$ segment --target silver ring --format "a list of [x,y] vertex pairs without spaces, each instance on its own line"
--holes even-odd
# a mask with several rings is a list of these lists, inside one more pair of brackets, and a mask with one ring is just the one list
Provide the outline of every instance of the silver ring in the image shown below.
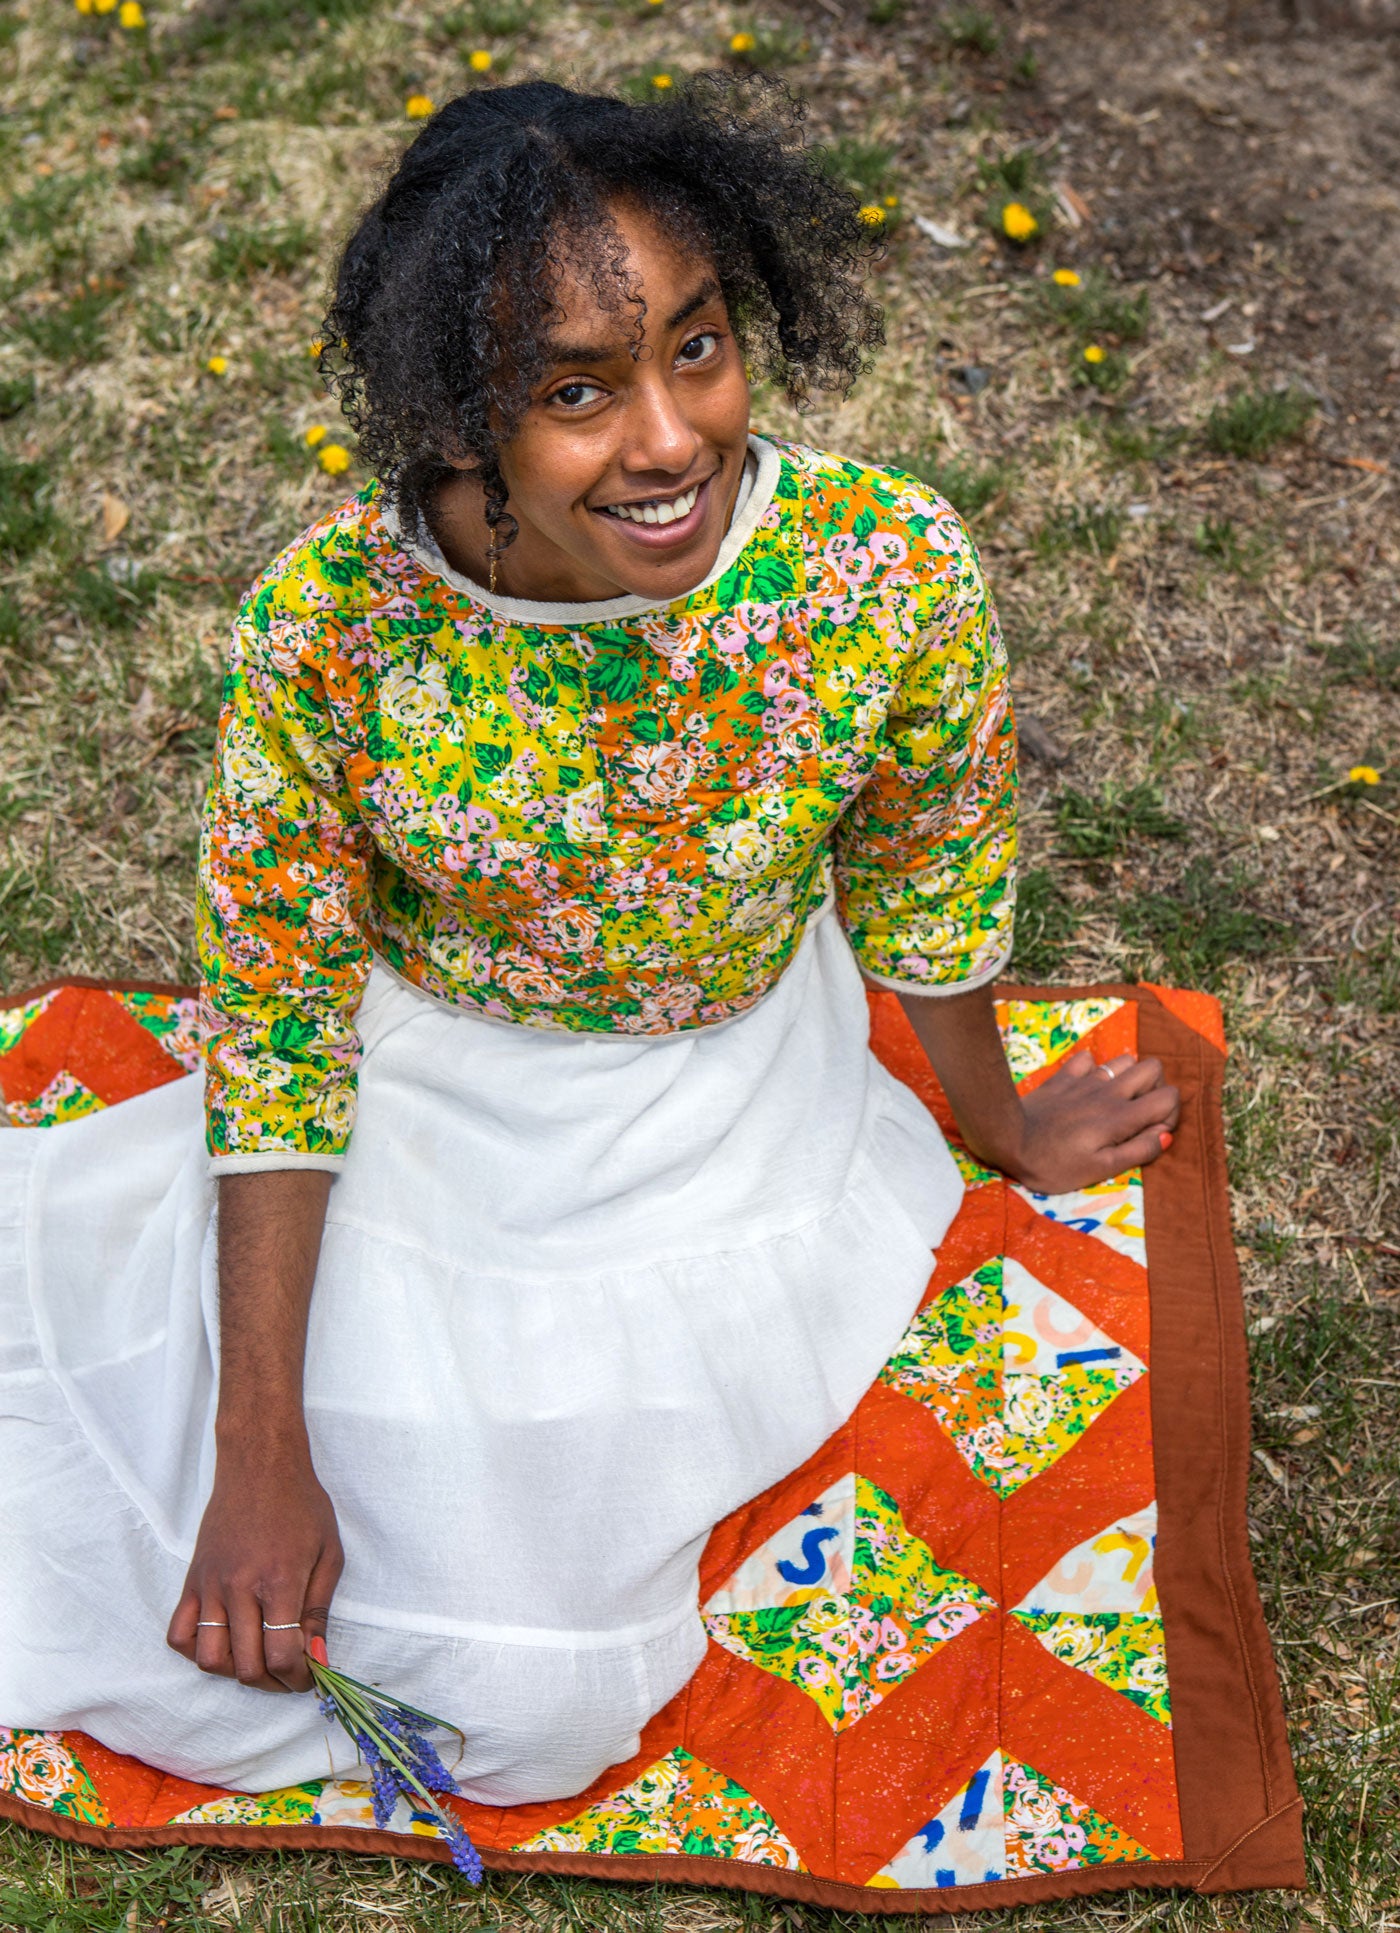
[[197,1628],[215,1628],[227,1630],[229,1627],[226,1622],[206,1620],[197,1620]]
[[300,1621],[289,1623],[269,1623],[264,1621],[262,1627],[265,1631],[274,1631],[297,1630],[301,1629]]
[[1117,1074],[1111,1067],[1106,1064],[1101,1064],[1100,1071],[1111,1080],[1117,1079]]

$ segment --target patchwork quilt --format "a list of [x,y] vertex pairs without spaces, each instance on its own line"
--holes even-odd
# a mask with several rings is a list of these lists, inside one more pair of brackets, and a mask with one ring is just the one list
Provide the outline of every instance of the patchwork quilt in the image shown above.
[[[1248,1415],[1243,1323],[1227,1210],[1219,1093],[1225,1046],[1218,1007],[1207,996],[1145,986],[1005,990],[997,1015],[1021,1087],[1039,1084],[1070,1051],[1156,1053],[1185,1099],[1171,1154],[1148,1169],[1070,1196],[1037,1196],[982,1167],[958,1146],[946,1103],[894,995],[872,994],[872,1045],[942,1121],[969,1186],[914,1321],[848,1424],[786,1480],[715,1529],[702,1568],[702,1606],[710,1644],[694,1680],[647,1727],[639,1754],[572,1800],[503,1810],[453,1801],[489,1867],[739,1887],[860,1912],[959,1912],[1146,1885],[1214,1891],[1303,1884],[1300,1813],[1271,1655],[1250,1567],[1244,1517]],[[366,1786],[334,1778],[255,1797],[197,1785],[107,1751],[95,1738],[0,1729],[0,1811],[32,1827],[95,1845],[307,1846],[445,1859],[434,1821],[407,1808],[376,1830]],[[0,1003],[0,1084],[13,1124],[47,1128],[198,1069],[194,1002],[185,990],[64,981]]]

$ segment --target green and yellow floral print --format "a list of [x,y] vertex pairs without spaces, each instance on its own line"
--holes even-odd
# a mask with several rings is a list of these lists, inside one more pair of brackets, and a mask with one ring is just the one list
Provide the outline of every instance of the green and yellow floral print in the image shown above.
[[1004,651],[973,543],[954,510],[910,478],[796,447],[756,444],[760,472],[745,514],[750,533],[709,582],[668,606],[509,606],[439,572],[396,532],[374,483],[310,529],[253,586],[236,619],[202,845],[199,907],[210,1151],[216,1158],[342,1156],[354,1121],[358,1005],[375,956],[426,993],[501,1022],[649,1035],[708,1025],[751,1007],[783,974],[810,916],[832,894],[862,968],[903,991],[952,991],[994,978],[1009,945],[1015,854],[1015,747]]

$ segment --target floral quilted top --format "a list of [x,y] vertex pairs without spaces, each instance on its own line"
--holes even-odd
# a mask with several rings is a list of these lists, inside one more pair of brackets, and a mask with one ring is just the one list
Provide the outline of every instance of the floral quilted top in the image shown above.
[[955,511],[908,476],[754,438],[759,473],[709,580],[673,604],[526,605],[490,596],[398,532],[374,482],[307,531],[257,580],[236,617],[201,854],[199,907],[210,1150],[216,1165],[337,1164],[353,1127],[358,1046],[355,1015],[374,956],[426,993],[501,1022],[653,1035],[715,1023],[753,1005],[783,974],[811,914],[831,896],[867,976],[904,991],[951,992],[993,979],[1008,952],[1014,888],[1016,755],[1004,650],[973,543]]

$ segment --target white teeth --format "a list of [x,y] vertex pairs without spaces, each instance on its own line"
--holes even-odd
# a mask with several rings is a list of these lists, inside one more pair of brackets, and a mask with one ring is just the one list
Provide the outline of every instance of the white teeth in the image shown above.
[[645,504],[619,504],[606,507],[608,514],[645,524],[665,525],[684,518],[693,509],[698,498],[699,486],[695,486],[677,498],[670,500],[654,500]]

